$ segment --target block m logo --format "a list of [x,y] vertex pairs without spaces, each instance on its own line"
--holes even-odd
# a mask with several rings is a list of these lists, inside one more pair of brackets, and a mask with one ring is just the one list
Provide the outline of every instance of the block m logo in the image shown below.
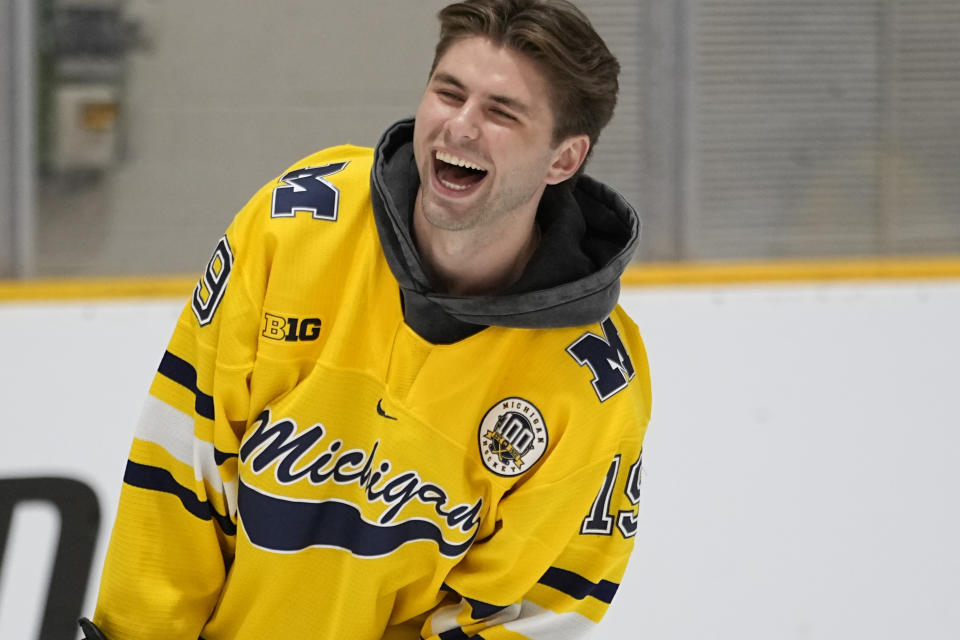
[[593,374],[592,384],[601,402],[606,400],[624,388],[634,376],[634,368],[612,319],[608,318],[601,323],[603,338],[591,332],[586,333],[569,346],[567,350],[578,364],[588,366]]

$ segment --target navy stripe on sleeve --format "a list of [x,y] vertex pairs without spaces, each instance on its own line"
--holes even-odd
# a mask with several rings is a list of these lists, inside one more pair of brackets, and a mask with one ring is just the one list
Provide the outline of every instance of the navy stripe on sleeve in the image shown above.
[[158,369],[159,373],[194,393],[195,397],[195,411],[200,415],[211,420],[214,420],[214,409],[213,398],[199,390],[197,383],[197,373],[195,368],[188,362],[176,356],[170,352],[166,351]]
[[214,448],[214,459],[217,466],[221,465],[229,459],[238,457],[238,453],[226,453]]
[[611,603],[619,585],[602,579],[599,583],[594,583],[574,572],[552,566],[538,582],[558,590],[576,599],[581,600],[589,596],[597,599],[607,604]]
[[470,640],[471,636],[469,636],[463,631],[459,628],[455,628],[444,632],[441,632],[438,637],[442,640]]
[[464,598],[470,605],[472,610],[471,617],[476,620],[490,617],[504,610],[506,606],[493,605],[470,598],[464,597]]
[[504,606],[494,605],[460,595],[457,591],[445,583],[441,583],[441,590],[446,591],[461,597],[471,606],[471,617],[475,620],[490,617],[507,608],[508,605]]
[[236,525],[226,516],[219,514],[208,501],[201,501],[194,492],[178,483],[169,471],[165,469],[141,464],[128,460],[123,482],[129,485],[145,489],[159,491],[174,495],[180,500],[185,509],[198,518],[204,520],[216,519],[225,535],[236,535]]

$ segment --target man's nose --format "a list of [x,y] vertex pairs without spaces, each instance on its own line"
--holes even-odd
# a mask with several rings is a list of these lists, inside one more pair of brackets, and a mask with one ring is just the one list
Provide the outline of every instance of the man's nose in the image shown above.
[[478,121],[479,113],[477,106],[473,103],[468,101],[463,103],[455,113],[451,115],[447,122],[447,130],[452,141],[474,140],[479,136],[480,130]]

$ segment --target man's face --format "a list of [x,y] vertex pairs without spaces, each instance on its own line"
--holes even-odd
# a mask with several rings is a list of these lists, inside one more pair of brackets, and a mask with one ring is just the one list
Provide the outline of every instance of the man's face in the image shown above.
[[521,54],[510,49],[497,47],[484,38],[472,37],[454,43],[439,60],[417,111],[414,135],[414,151],[421,182],[420,212],[431,226],[450,231],[473,229],[493,225],[503,230],[532,217],[546,184],[553,182],[550,169],[557,152],[552,143],[553,116],[549,99],[549,87],[536,65]]

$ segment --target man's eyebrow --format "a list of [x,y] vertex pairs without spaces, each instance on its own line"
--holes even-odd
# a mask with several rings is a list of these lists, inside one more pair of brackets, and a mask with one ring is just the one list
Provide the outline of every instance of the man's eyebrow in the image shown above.
[[462,90],[466,91],[466,86],[454,76],[448,73],[442,72],[438,72],[433,75],[433,80],[445,84],[450,84]]
[[528,116],[530,112],[529,108],[523,103],[518,100],[506,96],[492,95],[490,99],[509,108],[510,109],[519,113],[525,116]]
[[[493,94],[489,96],[490,100],[507,107],[521,114],[526,115],[530,115],[530,110],[528,106],[522,102],[512,97]],[[451,74],[444,72],[436,72],[433,77],[433,81],[451,85],[463,91],[467,91],[467,87],[456,77]]]

